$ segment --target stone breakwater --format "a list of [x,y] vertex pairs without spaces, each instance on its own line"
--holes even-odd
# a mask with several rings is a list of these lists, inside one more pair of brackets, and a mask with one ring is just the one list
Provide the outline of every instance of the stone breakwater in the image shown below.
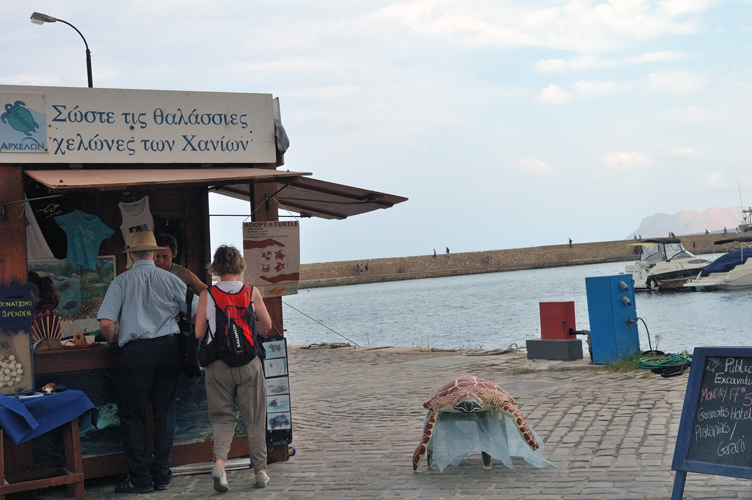
[[[532,269],[635,260],[639,258],[629,246],[635,240],[618,240],[614,241],[574,244],[571,249],[568,244],[475,252],[418,256],[359,260],[306,264],[301,265],[300,288],[309,288],[392,281],[499,272],[527,269]],[[697,254],[713,252],[713,242],[724,237],[717,234],[682,236],[678,237],[690,252]],[[368,264],[368,271],[358,272],[358,264],[362,270]]]

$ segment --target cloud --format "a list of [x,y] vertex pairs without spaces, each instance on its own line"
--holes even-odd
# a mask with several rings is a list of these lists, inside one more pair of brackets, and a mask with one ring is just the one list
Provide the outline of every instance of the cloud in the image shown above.
[[524,173],[535,176],[547,176],[555,173],[555,170],[544,162],[540,160],[536,159],[519,159],[518,163],[522,168]]
[[568,60],[560,59],[548,59],[538,61],[535,65],[535,70],[542,73],[551,72],[584,71],[584,70],[610,68],[641,64],[686,59],[691,58],[690,54],[679,51],[660,51],[615,59],[611,58],[607,58],[594,54],[586,54],[574,57]]
[[659,3],[642,0],[598,2],[575,0],[566,0],[541,4],[537,2],[488,2],[481,0],[409,0],[395,2],[372,14],[375,21],[396,21],[413,32],[432,39],[475,46],[509,47],[514,46],[543,47],[591,53],[597,53],[625,46],[626,41],[652,39],[668,34],[691,34],[699,31],[700,25],[696,17],[687,15],[709,9],[715,2],[699,0],[687,0],[688,6],[682,6],[683,0]]
[[673,17],[689,13],[698,13],[720,4],[720,0],[667,0],[660,3],[658,10]]
[[654,165],[655,161],[646,155],[632,151],[625,152],[618,152],[606,154],[602,157],[607,166],[614,168],[617,167],[642,167]]
[[572,88],[583,97],[598,97],[616,93],[629,91],[633,88],[632,84],[624,82],[604,81],[588,81],[580,80],[572,85]]
[[701,90],[707,86],[709,82],[709,76],[698,74],[690,70],[682,69],[672,69],[653,73],[647,76],[646,82],[648,89],[654,93],[669,94],[679,94],[686,95],[695,93]]
[[708,158],[708,155],[692,148],[674,148],[671,154],[678,156],[682,156],[690,160],[694,160],[702,158]]
[[704,182],[705,186],[714,189],[722,189],[728,186],[723,173],[719,171],[715,171],[707,174],[704,177]]
[[557,85],[551,84],[549,86],[541,90],[540,94],[534,99],[538,102],[544,104],[558,104],[570,101],[572,98],[571,94]]

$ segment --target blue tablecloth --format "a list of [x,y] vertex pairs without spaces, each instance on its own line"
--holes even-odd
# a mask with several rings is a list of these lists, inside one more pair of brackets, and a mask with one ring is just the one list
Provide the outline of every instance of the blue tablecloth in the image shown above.
[[17,445],[41,435],[74,419],[79,418],[80,431],[97,424],[98,412],[96,408],[83,392],[75,390],[68,390],[63,392],[33,398],[17,399],[0,395],[0,426]]

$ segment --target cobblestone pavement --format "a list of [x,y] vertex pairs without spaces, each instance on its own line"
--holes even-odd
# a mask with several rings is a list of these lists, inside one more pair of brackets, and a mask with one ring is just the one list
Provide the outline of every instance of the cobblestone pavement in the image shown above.
[[[466,498],[559,500],[620,499],[670,499],[674,476],[671,465],[688,376],[665,378],[645,372],[612,373],[583,362],[547,362],[527,361],[524,352],[492,356],[464,356],[455,352],[422,352],[411,348],[306,350],[292,347],[289,351],[295,456],[286,462],[271,464],[267,471],[272,480],[265,490],[256,488],[251,470],[229,471],[230,492],[222,495],[214,492],[209,474],[175,477],[169,491],[148,493],[151,498],[193,498],[342,499],[367,498],[422,499]],[[458,468],[425,470],[424,463],[416,474],[411,467],[411,456],[422,435],[423,401],[443,383],[467,373],[497,382],[517,399],[517,405],[545,443],[544,454],[556,466],[537,470],[520,459],[511,470],[496,462],[493,470],[482,469],[480,455],[468,457]],[[748,480],[688,473],[684,499],[752,498],[752,486]],[[113,480],[96,480],[85,484],[88,499],[124,498],[113,493]],[[55,490],[38,493],[37,498],[62,495]]]

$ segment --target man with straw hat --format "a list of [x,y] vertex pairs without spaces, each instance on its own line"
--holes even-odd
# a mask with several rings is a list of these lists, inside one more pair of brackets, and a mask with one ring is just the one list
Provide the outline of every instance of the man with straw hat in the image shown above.
[[[129,470],[129,477],[115,488],[115,493],[142,493],[155,490],[167,490],[172,476],[170,464],[175,425],[177,383],[180,369],[179,328],[174,318],[181,312],[186,313],[186,285],[176,276],[155,266],[155,251],[164,248],[157,245],[153,232],[143,231],[131,234],[131,244],[122,252],[129,254],[134,263],[131,269],[115,278],[108,289],[98,314],[103,335],[111,343],[117,342],[122,351],[121,361],[114,380],[125,454]],[[151,404],[154,424],[153,463],[147,454],[145,409],[147,403]],[[195,297],[191,316],[195,314],[197,303]]]

